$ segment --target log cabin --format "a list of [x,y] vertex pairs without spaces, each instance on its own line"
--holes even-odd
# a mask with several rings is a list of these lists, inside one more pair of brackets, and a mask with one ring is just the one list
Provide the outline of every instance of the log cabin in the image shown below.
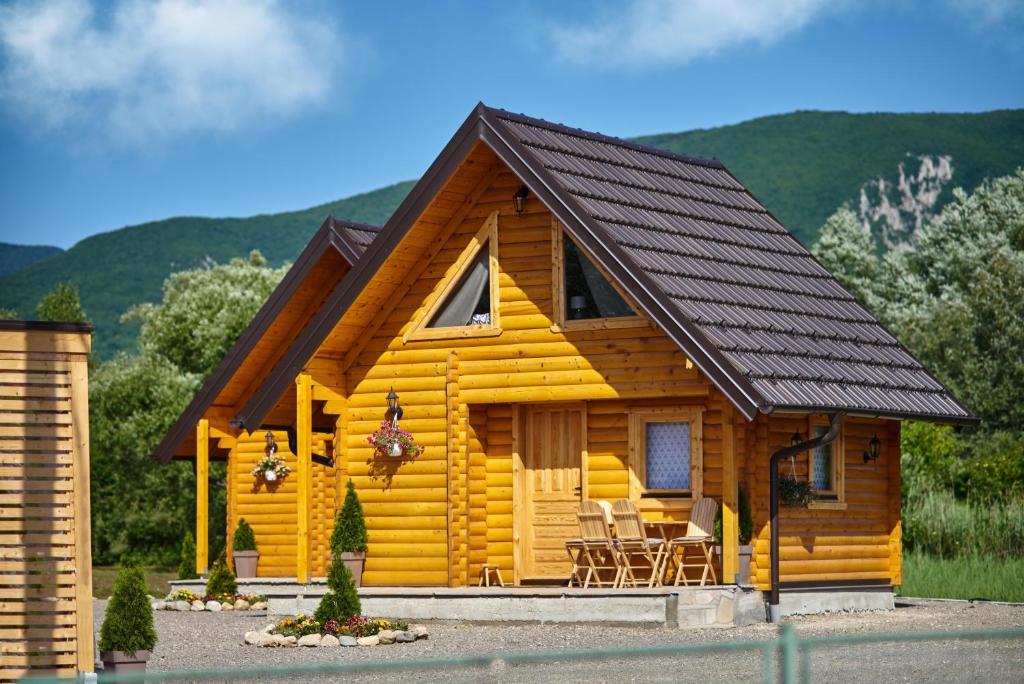
[[[351,479],[364,506],[369,536],[364,585],[474,585],[484,564],[496,565],[514,584],[566,581],[570,570],[563,540],[578,535],[575,512],[580,500],[633,500],[648,520],[686,520],[696,499],[712,496],[721,507],[720,581],[772,587],[771,465],[783,454],[783,469],[812,484],[816,497],[807,507],[782,507],[775,527],[781,587],[891,587],[901,584],[900,420],[970,423],[975,418],[824,268],[720,162],[677,154],[480,105],[472,112],[389,220],[380,228],[327,218],[258,314],[157,447],[155,460],[194,459],[197,491],[197,566],[207,567],[208,461],[227,460],[228,535],[243,516],[254,529],[261,554],[258,575],[306,581],[326,573],[333,516],[345,484]],[[387,413],[392,389],[401,402],[401,424],[424,449],[414,458],[379,456],[367,441]],[[737,509],[741,487],[749,499],[754,525],[749,576],[738,577]],[[272,487],[251,475],[269,432],[292,472]]]

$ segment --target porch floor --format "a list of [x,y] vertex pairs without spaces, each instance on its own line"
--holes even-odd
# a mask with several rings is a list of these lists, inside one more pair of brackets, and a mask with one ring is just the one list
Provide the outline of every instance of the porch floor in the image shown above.
[[[545,586],[467,587],[456,588],[420,586],[416,587],[359,587],[359,593],[364,613],[410,620],[436,620],[470,622],[596,623],[683,627],[730,627],[765,621],[764,601],[759,590],[731,586],[630,588],[616,589]],[[267,595],[270,614],[312,613],[327,590],[325,578],[313,578],[307,585],[299,585],[295,577],[238,579],[238,590],[243,593]],[[172,581],[173,588],[186,588],[201,594],[205,585],[203,580]]]

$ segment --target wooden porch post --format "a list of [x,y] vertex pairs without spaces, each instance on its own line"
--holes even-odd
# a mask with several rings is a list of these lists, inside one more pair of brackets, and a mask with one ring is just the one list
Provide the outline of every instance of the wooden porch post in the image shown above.
[[209,424],[208,419],[204,418],[198,421],[196,435],[196,533],[195,537],[196,547],[196,570],[198,574],[203,575],[208,571],[208,494],[209,472]]
[[[731,583],[735,581],[739,563],[738,552],[738,489],[737,464],[734,435],[734,414],[731,404],[723,401],[722,424],[723,486],[722,509],[722,583]],[[740,578],[745,583],[747,578]]]
[[296,379],[297,391],[297,411],[296,422],[297,444],[297,546],[296,571],[298,583],[305,584],[309,582],[310,555],[310,533],[312,488],[311,465],[312,431],[312,393],[311,376],[307,373],[300,373]]

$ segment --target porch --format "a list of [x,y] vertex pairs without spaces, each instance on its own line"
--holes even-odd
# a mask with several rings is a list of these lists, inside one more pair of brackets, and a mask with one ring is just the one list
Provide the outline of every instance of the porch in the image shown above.
[[[742,626],[766,621],[763,594],[756,589],[732,586],[628,588],[621,589],[542,586],[504,587],[359,587],[359,593],[364,614],[412,620],[487,623],[595,623],[687,628]],[[267,595],[269,613],[278,615],[314,612],[321,598],[327,591],[325,578],[313,578],[305,585],[291,578],[238,579],[238,592]],[[173,589],[186,588],[201,594],[206,586],[203,580],[172,581]]]

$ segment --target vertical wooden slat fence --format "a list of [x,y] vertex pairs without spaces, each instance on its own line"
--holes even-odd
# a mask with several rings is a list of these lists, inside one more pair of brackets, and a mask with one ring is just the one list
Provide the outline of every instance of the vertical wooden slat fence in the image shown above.
[[91,344],[91,326],[76,324],[0,321],[0,681],[50,674],[65,676],[94,672],[89,475],[88,389],[87,360]]

